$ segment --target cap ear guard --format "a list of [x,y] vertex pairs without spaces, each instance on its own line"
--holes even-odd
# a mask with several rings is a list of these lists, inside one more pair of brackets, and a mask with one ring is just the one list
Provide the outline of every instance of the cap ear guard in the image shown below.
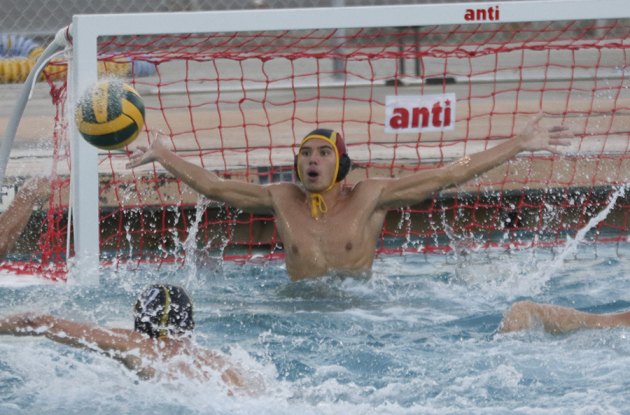
[[336,182],[339,182],[345,178],[349,172],[351,167],[351,160],[347,154],[348,153],[345,153],[341,155],[340,156],[338,173],[337,175]]

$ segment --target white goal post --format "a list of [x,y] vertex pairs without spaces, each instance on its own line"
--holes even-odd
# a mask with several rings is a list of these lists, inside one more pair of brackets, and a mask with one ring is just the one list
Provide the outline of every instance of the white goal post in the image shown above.
[[[360,28],[383,27],[409,27],[451,24],[462,25],[481,22],[466,20],[466,11],[470,9],[500,8],[500,23],[572,20],[617,19],[630,17],[630,3],[626,0],[543,0],[539,1],[523,1],[351,7],[325,8],[226,11],[130,14],[77,15],[72,18],[71,33],[73,45],[68,86],[69,90],[67,114],[73,114],[73,100],[97,80],[97,39],[103,36],[170,34],[286,30]],[[68,125],[72,148],[71,202],[75,249],[75,271],[82,275],[96,275],[99,257],[99,207],[97,150],[82,139],[71,121]]]

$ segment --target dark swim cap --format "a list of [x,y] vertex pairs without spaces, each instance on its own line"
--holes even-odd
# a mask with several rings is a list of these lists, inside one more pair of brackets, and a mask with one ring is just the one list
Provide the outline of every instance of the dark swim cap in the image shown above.
[[168,335],[179,335],[191,332],[194,328],[193,311],[192,303],[188,295],[181,287],[164,284],[157,284],[151,286],[140,294],[134,308],[134,329],[139,332],[147,334],[154,339]]

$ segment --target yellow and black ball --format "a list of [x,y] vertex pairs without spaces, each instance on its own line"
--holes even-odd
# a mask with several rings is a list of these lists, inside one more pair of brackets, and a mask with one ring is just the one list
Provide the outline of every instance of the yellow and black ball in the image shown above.
[[75,112],[75,120],[78,130],[87,142],[101,149],[108,150],[119,149],[131,143],[138,135],[144,125],[145,110],[143,100],[136,90],[124,82],[116,80],[103,80],[97,82],[85,92],[77,104]]

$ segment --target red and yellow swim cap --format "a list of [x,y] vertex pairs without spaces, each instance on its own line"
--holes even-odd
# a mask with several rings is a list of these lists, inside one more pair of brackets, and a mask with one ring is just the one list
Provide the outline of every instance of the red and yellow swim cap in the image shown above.
[[[332,188],[336,183],[344,179],[348,173],[350,168],[350,161],[345,143],[341,134],[333,130],[327,129],[317,129],[312,131],[304,137],[300,145],[300,149],[308,141],[312,139],[321,139],[331,144],[335,152],[336,158],[335,170],[333,175],[333,179],[327,188],[321,193],[313,193],[311,196],[311,215],[315,218],[319,216],[319,212],[326,213],[327,207],[321,194],[326,192]],[[298,162],[300,155],[299,150],[295,163],[295,169],[298,180],[303,181],[298,167]]]

